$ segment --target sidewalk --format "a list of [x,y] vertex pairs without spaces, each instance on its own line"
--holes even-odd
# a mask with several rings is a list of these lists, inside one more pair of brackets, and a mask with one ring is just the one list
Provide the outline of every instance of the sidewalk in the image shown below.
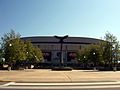
[[20,82],[105,82],[116,81],[120,81],[120,71],[112,72],[114,71],[104,71],[106,72],[100,71],[85,70],[81,70],[65,71],[52,71],[49,69],[42,69],[44,70],[38,69],[31,69],[26,70],[18,70],[20,71],[15,70],[11,71],[0,71],[0,81],[5,81]]

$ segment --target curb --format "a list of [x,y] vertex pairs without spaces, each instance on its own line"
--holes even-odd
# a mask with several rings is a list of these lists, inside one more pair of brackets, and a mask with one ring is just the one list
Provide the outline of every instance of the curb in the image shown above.
[[23,83],[94,83],[107,82],[116,82],[118,81],[114,81],[110,80],[111,81],[0,81],[0,82],[4,82],[9,83],[10,82]]

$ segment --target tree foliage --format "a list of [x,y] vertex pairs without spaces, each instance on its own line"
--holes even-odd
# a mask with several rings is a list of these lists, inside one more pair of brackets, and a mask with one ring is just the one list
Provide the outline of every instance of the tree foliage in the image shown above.
[[25,51],[25,47],[24,43],[20,38],[20,34],[16,34],[12,29],[10,33],[3,34],[5,35],[0,39],[2,40],[1,47],[2,45],[2,49],[4,52],[4,57],[6,62],[10,65],[14,64],[15,63],[17,62],[15,61],[21,60],[25,60],[26,58]]
[[29,60],[30,63],[35,62],[33,63],[38,62],[39,62],[43,61],[43,57],[42,52],[38,47],[34,46],[33,45],[30,41],[26,41],[25,44],[26,44],[26,48],[27,60]]
[[120,47],[119,42],[118,42],[116,37],[112,34],[108,32],[105,34],[104,40],[99,43],[100,44],[94,45],[90,45],[86,47],[81,50],[79,50],[78,55],[78,60],[83,63],[84,62],[89,63],[93,62],[92,63],[96,64],[100,63],[99,64],[112,66],[113,64],[114,62],[114,64],[118,62],[117,61],[120,59],[120,49],[119,51]]
[[41,50],[33,46],[31,42],[29,41],[27,41],[25,42],[20,39],[20,34],[17,33],[17,35],[12,29],[10,33],[3,34],[5,35],[2,37],[1,38],[1,42],[2,40],[1,45],[1,49],[4,53],[4,54],[3,58],[4,57],[6,62],[10,65],[12,65],[23,61],[26,62],[24,61],[33,62],[38,62],[43,60],[42,54]]
[[35,47],[34,50],[35,59],[37,59],[34,61],[39,62],[43,62],[43,58],[42,51],[37,47]]
[[8,42],[13,39],[20,38],[21,35],[19,33],[15,33],[14,29],[13,31],[12,29],[9,33],[5,33],[3,36],[2,38],[1,36],[1,41],[0,45],[1,43],[1,48],[4,50],[5,49]]
[[101,64],[99,63],[103,63],[101,55],[101,50],[99,45],[91,45],[93,44],[89,45],[81,50],[79,50],[78,55],[79,60],[78,58],[78,60],[83,63],[86,64],[91,64],[95,66]]
[[117,42],[117,37],[112,34],[108,32],[104,35],[106,36],[104,37],[106,42],[104,44],[104,52],[103,57],[105,61],[106,62],[110,65],[112,65],[115,60],[117,61],[119,56],[119,52],[120,46],[118,40]]
[[1,48],[0,50],[0,64],[3,64],[4,63],[3,59],[4,60],[3,56],[4,54]]

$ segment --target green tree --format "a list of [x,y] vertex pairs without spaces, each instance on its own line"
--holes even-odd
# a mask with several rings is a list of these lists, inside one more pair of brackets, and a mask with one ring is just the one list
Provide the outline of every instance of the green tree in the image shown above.
[[26,51],[27,61],[28,63],[32,63],[34,58],[34,47],[30,41],[26,41],[25,43],[26,45]]
[[43,62],[43,55],[41,50],[39,49],[41,48],[35,47],[34,46],[34,50],[35,62]]
[[118,63],[120,52],[119,53],[120,49],[119,51],[120,47],[118,40],[114,46],[113,53],[113,58],[114,68],[115,68],[117,63]]
[[83,48],[77,52],[77,58],[80,63],[82,63],[84,68],[87,68],[87,64],[89,63],[88,56],[88,49],[87,48]]
[[26,41],[25,44],[26,44],[26,48],[27,60],[29,64],[34,64],[35,63],[42,62],[43,61],[43,57],[42,52],[38,47],[33,46],[33,45],[30,41]]
[[13,65],[14,64],[18,61],[25,60],[26,59],[25,46],[24,42],[20,39],[20,35],[15,33],[12,29],[10,33],[3,34],[5,35],[0,39],[2,40],[1,47],[2,45],[2,49],[4,52],[4,56],[5,60],[9,65],[11,68]]
[[8,33],[6,33],[2,36],[4,37],[1,37],[1,42],[0,43],[2,51],[3,50],[6,48],[8,42],[13,39],[18,38],[20,38],[21,35],[18,33],[16,34],[14,30],[12,30]]
[[89,52],[88,53],[88,59],[89,59],[92,64],[93,62],[93,65],[96,69],[96,65],[97,66],[103,62],[102,59],[101,53],[101,49],[99,45],[90,45],[88,48]]
[[84,63],[84,66],[86,66],[86,65],[91,63],[92,64],[93,64],[95,68],[97,64],[98,65],[102,63],[103,63],[101,54],[101,50],[99,45],[94,45],[90,44],[92,45],[87,46],[81,50],[79,50],[78,55],[78,60],[83,63]]
[[105,40],[103,48],[103,57],[105,61],[105,63],[106,63],[111,67],[114,61],[115,64],[115,60],[119,60],[117,59],[119,56],[119,52],[120,46],[118,40],[117,42],[117,37],[112,34],[108,32],[106,33],[104,39],[105,37]]
[[0,50],[0,65],[3,65],[5,61],[4,60],[4,55],[3,57],[4,53],[1,48]]
[[[5,36],[1,37],[1,51],[5,52],[4,53],[3,55],[4,55],[5,60],[9,65],[9,67],[11,67],[16,64],[17,64],[17,66],[26,62],[26,63],[28,62],[29,64],[34,63],[35,63],[43,61],[43,58],[41,50],[37,47],[33,46],[33,45],[30,41],[26,41],[26,42],[21,40],[20,38],[20,34],[18,32],[16,35],[15,31],[11,30],[12,31],[3,35]],[[1,52],[0,54],[1,56]]]

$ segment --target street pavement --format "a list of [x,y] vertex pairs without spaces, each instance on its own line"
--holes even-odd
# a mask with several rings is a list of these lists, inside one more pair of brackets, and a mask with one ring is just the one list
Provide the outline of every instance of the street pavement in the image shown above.
[[0,71],[0,81],[4,81],[17,82],[99,82],[103,81],[101,82],[112,81],[120,81],[120,71],[115,71],[117,72],[111,71],[101,71],[85,70],[80,70],[64,71],[53,71],[49,69],[28,69],[24,70],[18,70],[6,71],[8,70],[4,71]]
[[103,71],[85,70],[81,70],[63,71],[53,71],[49,69],[28,69],[24,70],[11,70],[13,71],[1,70],[0,73],[0,90],[114,90],[120,90],[120,71],[115,71],[117,72],[111,71]]

